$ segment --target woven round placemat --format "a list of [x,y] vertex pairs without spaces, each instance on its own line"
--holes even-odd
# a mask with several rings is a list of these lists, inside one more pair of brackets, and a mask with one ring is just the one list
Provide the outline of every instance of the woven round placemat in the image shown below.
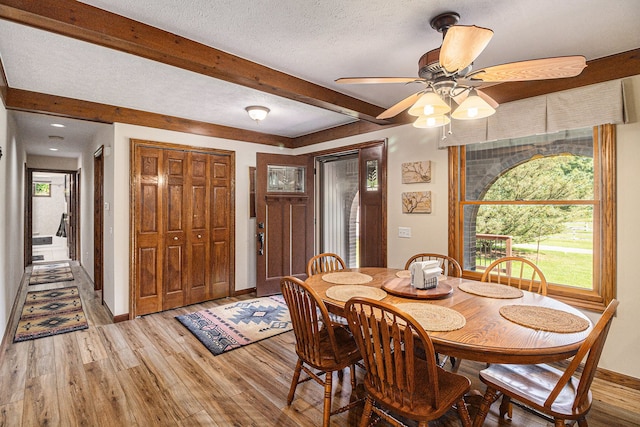
[[411,274],[410,270],[402,270],[395,273],[398,278],[411,278]]
[[374,287],[354,285],[342,285],[338,286],[332,286],[325,291],[326,296],[332,299],[344,302],[353,297],[361,297],[370,298],[376,300],[381,300],[387,296],[387,294],[384,290]]
[[453,331],[461,328],[465,326],[466,320],[464,316],[458,312],[449,308],[431,304],[421,303],[402,303],[395,306],[415,318],[425,330],[435,332]]
[[484,297],[506,299],[520,298],[525,294],[519,289],[505,285],[486,282],[464,282],[459,285],[459,289],[465,292]]
[[322,275],[322,280],[327,282],[332,283],[343,285],[354,285],[367,283],[372,281],[372,277],[368,275],[362,273],[356,272],[334,272]]
[[500,308],[499,313],[508,320],[523,326],[538,330],[561,333],[571,333],[580,332],[587,329],[590,324],[587,320],[576,315],[560,310],[544,307],[524,305],[507,305]]

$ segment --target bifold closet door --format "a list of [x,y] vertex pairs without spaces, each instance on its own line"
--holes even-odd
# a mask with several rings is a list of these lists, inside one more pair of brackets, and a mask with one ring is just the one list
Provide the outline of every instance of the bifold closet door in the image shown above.
[[199,152],[138,146],[135,151],[135,201],[136,264],[135,280],[136,316],[229,296],[231,274],[229,266],[232,234],[231,184],[232,167],[230,157]]

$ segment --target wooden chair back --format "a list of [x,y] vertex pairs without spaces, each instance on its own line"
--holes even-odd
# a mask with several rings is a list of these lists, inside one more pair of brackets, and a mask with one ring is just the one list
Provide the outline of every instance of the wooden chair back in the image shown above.
[[459,263],[453,258],[449,256],[440,254],[432,253],[420,253],[412,256],[406,263],[404,269],[407,270],[409,269],[411,264],[415,262],[421,261],[436,260],[442,260],[443,274],[450,277],[462,277],[462,269]]
[[537,293],[547,296],[547,281],[541,270],[530,260],[520,257],[509,256],[500,258],[491,263],[484,272],[481,278],[481,282],[491,282],[500,284],[504,284],[528,291],[533,291],[537,289]]
[[338,255],[334,253],[322,253],[317,255],[316,255],[309,260],[306,267],[306,272],[309,277],[316,274],[330,272],[338,270],[342,270],[346,268],[346,265],[343,259]]
[[[329,353],[334,354],[333,364],[338,362],[337,357],[338,353],[336,340],[333,328],[329,327],[325,328],[322,334],[323,325],[331,325],[327,309],[322,300],[313,289],[303,282],[295,277],[288,276],[281,279],[281,291],[289,310],[296,341],[296,352],[300,358],[315,368],[321,369],[327,365],[328,360],[323,360],[322,355]],[[328,346],[331,351],[326,351]],[[325,335],[329,339],[325,341]]]
[[417,384],[415,382],[417,365],[422,364],[421,369],[425,374],[419,379],[427,383],[428,404],[433,408],[438,408],[440,400],[437,369],[433,344],[424,329],[409,315],[386,303],[364,298],[352,298],[346,304],[345,310],[348,323],[360,350],[366,370],[365,381],[368,389],[372,389],[376,400],[384,402],[387,406],[414,410]]
[[614,299],[609,304],[604,312],[589,335],[583,343],[560,379],[546,400],[544,406],[550,408],[553,403],[574,374],[582,361],[587,356],[576,393],[573,405],[574,410],[578,408],[587,402],[592,381],[595,375],[597,366],[610,328],[613,317],[620,302]]

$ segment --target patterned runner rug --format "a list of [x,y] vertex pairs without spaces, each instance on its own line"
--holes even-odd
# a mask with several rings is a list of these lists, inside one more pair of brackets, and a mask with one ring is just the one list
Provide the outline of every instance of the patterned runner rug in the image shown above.
[[176,317],[182,324],[199,339],[212,354],[217,355],[291,330],[292,328],[289,312],[285,302],[281,294],[241,301]]
[[74,280],[71,268],[67,263],[59,263],[58,264],[40,265],[34,266],[29,281],[29,285],[33,285],[66,281],[70,281]]
[[77,286],[58,289],[28,292],[13,342],[19,342],[88,328],[87,320],[85,316]]

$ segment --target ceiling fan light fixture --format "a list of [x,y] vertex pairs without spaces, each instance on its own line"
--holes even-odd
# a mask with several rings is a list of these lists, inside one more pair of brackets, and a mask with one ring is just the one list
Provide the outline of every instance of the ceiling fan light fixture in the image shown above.
[[449,105],[445,103],[441,97],[433,91],[429,90],[420,97],[408,111],[408,114],[415,116],[440,116],[448,113],[451,109]]
[[450,123],[450,118],[446,115],[438,115],[436,116],[419,116],[413,124],[414,127],[419,128],[431,128],[440,127],[446,125]]
[[471,120],[484,118],[493,115],[496,110],[477,94],[476,89],[471,89],[469,95],[451,115],[454,119],[461,120]]
[[270,109],[266,107],[262,106],[249,106],[245,108],[245,109],[251,119],[257,122],[264,120],[270,111]]

